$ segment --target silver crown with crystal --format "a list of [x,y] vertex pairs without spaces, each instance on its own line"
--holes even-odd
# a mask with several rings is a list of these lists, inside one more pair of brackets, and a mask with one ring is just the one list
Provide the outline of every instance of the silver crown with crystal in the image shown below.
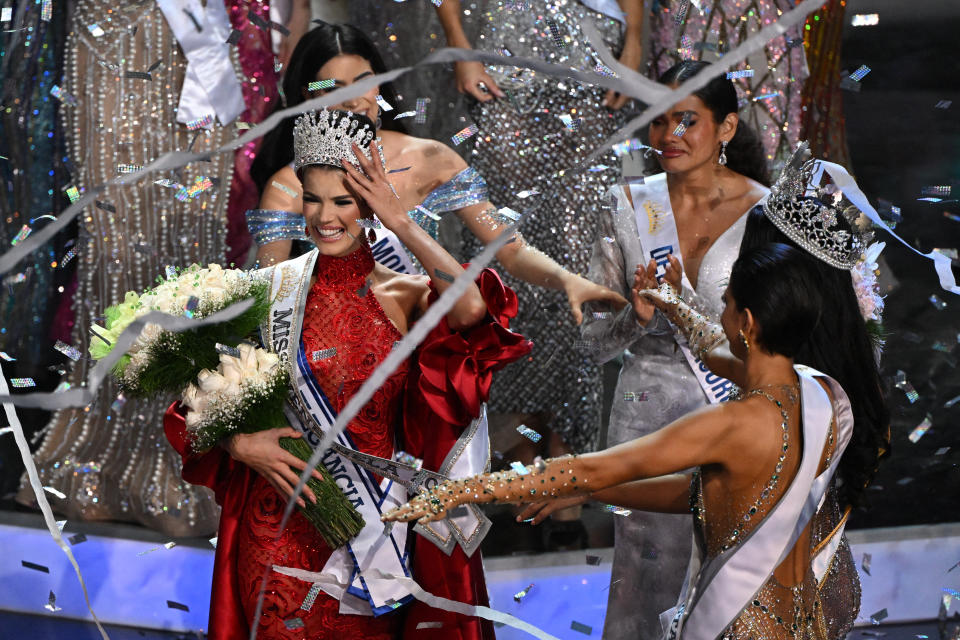
[[[851,206],[840,208],[842,193],[830,193],[818,184],[813,184],[818,175],[818,162],[814,159],[807,159],[810,155],[807,143],[803,142],[786,165],[772,188],[764,206],[765,215],[778,229],[810,254],[836,268],[848,270],[856,265],[868,243],[867,235],[859,230],[857,223],[860,211]],[[842,217],[849,225],[840,224]]]
[[371,160],[370,144],[375,135],[373,128],[369,125],[358,120],[349,112],[323,110],[304,113],[296,122],[293,130],[294,144],[294,169],[298,174],[303,167],[315,165],[326,165],[343,169],[342,159],[346,158],[354,166],[358,168],[352,147],[355,143],[367,158]]

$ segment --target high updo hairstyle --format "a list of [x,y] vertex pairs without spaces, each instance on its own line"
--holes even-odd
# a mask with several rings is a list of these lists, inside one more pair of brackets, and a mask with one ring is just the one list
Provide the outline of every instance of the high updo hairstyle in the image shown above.
[[[735,134],[726,147],[727,167],[732,170],[765,186],[770,186],[771,180],[764,150],[756,132],[741,119],[738,123]],[[728,114],[739,112],[738,98],[734,83],[723,74],[714,78],[705,86],[693,92],[712,112],[715,123],[721,124]],[[658,78],[658,83],[666,85],[679,85],[711,65],[701,61],[686,60],[673,65]]]
[[[291,56],[289,65],[284,73],[282,86],[287,108],[304,102],[303,91],[316,77],[320,69],[330,60],[340,55],[356,55],[368,61],[375,75],[388,71],[374,44],[361,30],[351,25],[322,23],[304,35],[299,41]],[[261,195],[270,178],[278,171],[293,161],[293,129],[297,116],[291,116],[265,135],[251,169],[251,175]],[[396,108],[399,103],[392,83],[380,84],[380,95],[390,104]],[[382,129],[404,131],[400,122],[389,119],[382,123]]]
[[[865,507],[865,490],[875,475],[880,459],[888,455],[891,447],[889,431],[890,413],[885,400],[880,372],[875,356],[874,341],[861,314],[850,271],[833,267],[817,259],[811,258],[820,290],[828,305],[812,335],[798,350],[794,359],[796,363],[812,367],[832,377],[843,387],[849,398],[854,418],[854,432],[837,470],[839,502],[842,506]],[[766,217],[762,205],[749,211],[740,250],[741,256],[770,243],[795,244]],[[847,226],[846,220],[840,215],[837,222],[842,227]]]

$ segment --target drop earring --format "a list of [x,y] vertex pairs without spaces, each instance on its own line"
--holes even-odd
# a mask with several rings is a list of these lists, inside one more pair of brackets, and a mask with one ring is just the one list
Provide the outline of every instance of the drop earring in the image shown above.
[[750,346],[749,342],[742,329],[739,332],[739,336],[747,352],[749,352],[750,348]]
[[727,163],[726,149],[729,141],[721,141],[721,147],[720,154],[718,160],[718,164],[724,167]]
[[369,229],[367,232],[367,236],[368,240],[371,245],[375,243],[376,239],[376,235],[373,229]]

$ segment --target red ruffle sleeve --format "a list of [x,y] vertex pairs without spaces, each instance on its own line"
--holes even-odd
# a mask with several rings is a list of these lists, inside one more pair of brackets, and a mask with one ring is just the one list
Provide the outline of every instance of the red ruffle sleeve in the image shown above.
[[226,640],[249,637],[249,631],[242,604],[237,571],[237,532],[249,491],[255,478],[255,472],[245,465],[234,461],[221,447],[215,447],[203,454],[194,454],[189,447],[183,413],[179,410],[179,403],[175,402],[167,410],[164,417],[164,428],[167,438],[183,459],[182,477],[189,483],[211,487],[221,509],[212,585],[211,601],[207,636],[208,640]]
[[[425,468],[437,471],[463,431],[480,412],[481,405],[488,399],[493,372],[527,355],[532,350],[532,343],[509,329],[509,321],[517,314],[517,296],[492,269],[484,269],[476,282],[488,307],[488,315],[480,324],[460,332],[453,332],[444,320],[431,330],[419,348],[408,379],[402,438],[403,451],[422,459]],[[433,544],[417,536],[414,541],[413,564],[414,578],[429,593],[452,600],[485,606],[489,604],[479,551],[469,558],[458,545],[449,557]],[[487,640],[495,637],[491,622],[432,608],[418,601],[410,606],[404,628],[404,637],[428,640]],[[439,629],[415,629],[420,622],[442,622]],[[434,290],[430,297],[431,304],[438,296]]]

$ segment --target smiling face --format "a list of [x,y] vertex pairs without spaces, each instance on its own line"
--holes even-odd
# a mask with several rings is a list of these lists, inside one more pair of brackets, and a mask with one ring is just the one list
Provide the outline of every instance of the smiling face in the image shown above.
[[[739,117],[734,113],[728,114],[722,123],[716,124],[713,113],[701,99],[695,95],[690,95],[673,105],[670,110],[654,119],[649,126],[649,137],[651,146],[664,152],[657,157],[665,173],[682,173],[717,162],[721,141],[733,139]],[[686,123],[686,129],[682,136],[675,133],[680,123]]]
[[323,255],[342,256],[350,254],[358,248],[364,232],[356,220],[370,216],[367,206],[347,187],[345,171],[337,168],[326,166],[312,166],[304,168],[303,183],[303,210],[308,234]]
[[[341,54],[327,61],[318,71],[315,81],[333,80],[334,84],[332,88],[310,91],[304,86],[303,91],[306,99],[314,98],[344,87],[370,76],[375,75],[370,62],[358,55],[352,54]],[[349,111],[365,115],[373,122],[377,122],[379,109],[376,100],[380,87],[372,87],[365,94],[328,108]]]

